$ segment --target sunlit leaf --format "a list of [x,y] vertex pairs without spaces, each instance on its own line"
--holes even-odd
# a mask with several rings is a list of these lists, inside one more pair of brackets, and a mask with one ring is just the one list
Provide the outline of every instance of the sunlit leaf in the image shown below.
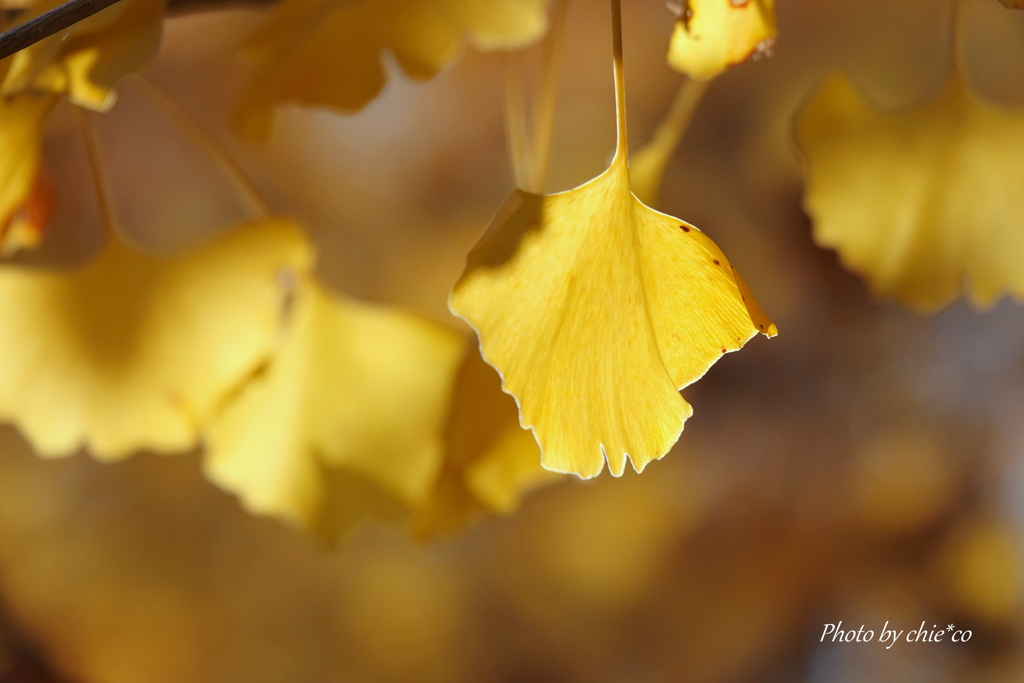
[[464,38],[477,48],[488,50],[520,47],[538,38],[546,27],[544,0],[283,0],[270,13],[242,53],[256,68],[237,110],[236,123],[243,136],[262,139],[269,135],[274,107],[287,102],[308,106],[326,106],[348,113],[356,112],[377,96],[386,82],[383,53],[389,51],[406,74],[414,80],[428,80],[458,55]]
[[199,427],[221,400],[264,361],[273,347],[279,327],[284,295],[279,279],[281,271],[307,268],[311,252],[301,232],[291,223],[275,219],[241,227],[183,259],[160,260],[137,254],[115,239],[110,239],[97,259],[80,271],[62,273],[10,265],[0,268],[0,319],[4,320],[0,344],[0,418],[14,422],[40,453],[50,456],[68,454],[85,445],[100,459],[119,458],[141,447],[170,452],[193,447]]
[[205,466],[208,477],[226,489],[237,493],[250,511],[284,517],[330,536],[341,524],[324,516],[339,506],[334,499],[343,495],[332,486],[332,472],[349,471],[361,476],[409,508],[422,502],[440,466],[445,412],[461,347],[459,334],[426,319],[335,297],[310,278],[297,283],[285,340],[265,371],[253,379],[210,425]]
[[532,428],[542,449],[542,464],[547,469],[593,477],[602,470],[606,459],[613,475],[622,475],[627,457],[639,472],[649,461],[663,457],[677,440],[692,409],[677,391],[700,378],[725,352],[736,350],[759,331],[771,337],[776,331],[725,256],[707,236],[692,226],[646,207],[631,194],[626,156],[624,94],[620,65],[615,68],[619,140],[617,153],[608,170],[575,190],[547,196],[514,190],[468,258],[467,268],[451,294],[450,309],[477,329],[484,358],[502,373],[505,390],[517,397],[522,425]]
[[672,36],[667,61],[675,69],[696,79],[705,80],[713,78],[729,67],[743,62],[755,54],[770,52],[775,36],[774,0],[685,0]]
[[489,513],[506,514],[514,510],[523,494],[557,476],[540,466],[540,451],[532,433],[520,426],[515,399],[503,392],[499,375],[481,359],[475,338],[466,348],[455,382],[445,435],[445,455],[440,474],[428,498],[418,511],[411,524],[413,535],[428,536],[456,531],[477,518]]
[[836,249],[845,265],[865,277],[876,295],[892,298],[918,311],[932,312],[951,302],[963,291],[975,306],[990,306],[1003,291],[1024,298],[1024,228],[1024,199],[1015,182],[1024,172],[1024,113],[1002,110],[975,98],[959,75],[954,74],[938,97],[900,112],[880,111],[867,102],[844,76],[836,74],[824,81],[800,116],[796,135],[807,160],[807,186],[804,203],[814,222],[814,238],[822,246]]

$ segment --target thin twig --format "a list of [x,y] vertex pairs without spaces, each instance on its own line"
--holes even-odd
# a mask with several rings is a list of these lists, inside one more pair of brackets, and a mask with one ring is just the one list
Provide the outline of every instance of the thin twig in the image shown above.
[[114,4],[120,0],[69,0],[69,1],[0,34],[0,59],[5,58],[46,38],[67,29],[75,23],[89,17]]
[[505,64],[505,115],[506,137],[510,161],[516,186],[526,189],[530,172],[530,161],[528,157],[528,146],[526,124],[522,91],[515,55],[506,53],[504,58]]
[[[5,58],[50,36],[58,33],[116,3],[121,0],[70,0],[63,4],[10,29],[0,33],[0,59]],[[168,0],[167,9],[169,13],[177,14],[249,6],[261,6],[270,4],[275,0]],[[5,23],[0,16],[0,28]]]

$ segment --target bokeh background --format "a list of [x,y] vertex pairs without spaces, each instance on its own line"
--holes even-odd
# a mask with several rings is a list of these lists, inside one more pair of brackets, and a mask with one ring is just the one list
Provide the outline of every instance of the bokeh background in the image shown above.
[[[366,523],[335,548],[276,520],[253,517],[201,476],[199,452],[172,457],[142,454],[112,466],[83,454],[57,461],[39,460],[12,427],[0,427],[0,679],[7,683],[248,683],[362,681],[613,682],[1004,682],[1024,680],[1024,309],[1010,301],[980,313],[960,304],[929,319],[871,297],[864,283],[814,244],[802,204],[801,162],[789,136],[794,112],[829,68],[844,68],[880,104],[903,107],[937,91],[949,71],[951,3],[945,0],[779,0],[776,54],[730,70],[712,84],[666,176],[662,209],[702,227],[730,256],[781,331],[719,361],[702,381],[683,392],[696,409],[674,451],[639,475],[560,480],[527,497],[515,515],[478,524],[455,538],[422,544],[384,523]],[[240,142],[229,130],[230,111],[246,72],[234,52],[260,16],[257,9],[237,9],[172,17],[150,78],[231,150],[276,210],[303,218],[320,250],[319,273],[337,291],[396,305],[457,325],[445,303],[469,249],[513,184],[504,151],[502,58],[471,51],[426,86],[395,76],[383,95],[355,117],[288,108],[266,147]],[[206,154],[126,86],[113,113],[95,118],[125,228],[140,247],[161,254],[184,249],[245,212]],[[569,189],[602,171],[615,143],[607,2],[571,0],[549,190]],[[648,139],[682,79],[663,63],[674,16],[662,0],[625,0],[623,6],[630,135],[634,149]],[[1024,107],[1024,13],[1007,11],[995,0],[965,0],[967,74],[977,93],[1006,107]],[[57,263],[85,258],[99,233],[80,230],[94,209],[84,156],[67,116],[56,115],[47,140],[47,159],[61,202],[52,230],[76,222],[75,235],[26,258]],[[970,643],[820,644],[823,625],[842,620],[845,628],[955,624],[974,633]]]

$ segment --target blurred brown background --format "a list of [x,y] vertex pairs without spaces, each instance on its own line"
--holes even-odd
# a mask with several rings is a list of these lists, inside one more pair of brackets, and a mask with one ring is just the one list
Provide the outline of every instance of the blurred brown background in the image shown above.
[[[801,204],[801,168],[788,140],[791,117],[814,83],[830,67],[844,67],[880,103],[901,107],[936,91],[948,72],[950,3],[944,0],[779,0],[776,55],[731,70],[714,82],[667,174],[662,209],[700,226],[729,254],[781,331],[725,358],[685,394],[696,410],[674,452],[639,475],[562,481],[528,497],[516,515],[477,526],[458,539],[427,545],[406,541],[397,529],[370,523],[334,550],[276,521],[251,517],[199,474],[199,453],[167,458],[143,454],[116,465],[100,465],[83,454],[61,461],[40,461],[10,427],[0,430],[0,681],[108,683],[391,681],[769,682],[1024,681],[1021,526],[1024,521],[1024,310],[1009,301],[981,314],[961,304],[929,320],[870,297],[864,284],[813,244]],[[235,153],[277,210],[305,219],[320,249],[320,274],[338,291],[411,309],[454,324],[444,303],[468,250],[512,185],[503,138],[501,58],[470,51],[432,83],[416,86],[396,77],[382,96],[356,117],[290,109],[265,148],[234,139],[227,120],[245,71],[233,54],[258,15],[241,10],[173,18],[151,78]],[[126,228],[141,246],[159,252],[180,249],[241,212],[206,159],[127,87],[114,113],[97,120]],[[549,190],[568,189],[602,171],[614,144],[607,2],[572,0]],[[664,113],[681,78],[663,63],[674,16],[662,0],[626,0],[623,7],[631,143],[637,149]],[[1002,105],[1024,107],[1024,13],[1005,11],[996,0],[968,0],[968,73],[977,92]],[[843,628],[955,624],[974,633],[970,643],[819,644],[823,624],[842,621]],[[47,145],[65,220],[89,204],[84,165],[58,116]]]

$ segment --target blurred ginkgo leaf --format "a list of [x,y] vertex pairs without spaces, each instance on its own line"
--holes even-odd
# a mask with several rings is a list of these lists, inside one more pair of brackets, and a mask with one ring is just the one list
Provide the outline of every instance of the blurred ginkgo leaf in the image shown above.
[[11,265],[0,268],[0,313],[5,325],[0,340],[0,418],[14,422],[43,456],[66,455],[85,445],[100,459],[116,459],[143,448],[165,451],[181,451],[194,446],[200,425],[226,395],[255,370],[271,352],[278,332],[285,293],[279,280],[281,272],[307,268],[311,251],[301,231],[287,220],[268,220],[242,226],[185,258],[163,261],[138,254],[111,236],[99,257],[80,271],[63,273]]
[[557,476],[541,467],[539,449],[532,433],[519,425],[518,412],[514,398],[502,392],[500,376],[482,360],[475,338],[466,347],[454,386],[445,437],[445,458],[439,475],[426,501],[417,512],[411,523],[412,535],[426,537],[454,532],[486,513],[507,514],[513,510],[525,493]]
[[440,467],[445,413],[461,346],[458,333],[425,319],[332,296],[312,278],[300,277],[295,287],[284,340],[265,370],[248,383],[211,423],[206,438],[205,472],[213,482],[237,494],[251,511],[286,518],[331,538],[347,525],[328,516],[346,506],[333,499],[351,494],[333,487],[334,472],[354,472],[409,509],[421,503]]
[[540,37],[546,27],[544,0],[283,0],[271,12],[243,50],[243,57],[255,66],[255,71],[238,105],[235,122],[242,136],[263,140],[269,135],[274,107],[289,102],[307,106],[323,106],[354,114],[376,97],[386,82],[383,52],[390,52],[407,76],[418,81],[428,80],[458,55],[464,38],[481,50],[518,48]]
[[627,457],[639,472],[649,461],[663,457],[677,440],[692,409],[677,391],[700,378],[725,352],[738,349],[759,331],[772,337],[776,331],[721,250],[697,228],[646,207],[631,194],[626,152],[624,80],[618,50],[615,71],[618,147],[610,167],[597,178],[569,192],[543,196],[515,189],[469,256],[467,268],[451,294],[450,309],[476,328],[484,358],[502,373],[504,389],[518,398],[521,424],[533,429],[542,450],[542,465],[550,470],[592,477],[600,473],[606,460],[613,475],[622,475]]
[[774,0],[685,0],[672,36],[667,61],[676,70],[700,80],[712,79],[730,66],[740,64],[755,54],[769,52],[773,45],[775,34]]
[[845,266],[865,277],[876,295],[890,298],[926,314],[945,306],[963,292],[976,307],[989,307],[1003,291],[1024,298],[1024,270],[1019,266],[1024,255],[1024,199],[1015,182],[1024,172],[1024,151],[1018,147],[1024,136],[1024,114],[989,105],[972,94],[959,71],[953,73],[942,92],[931,100],[899,112],[882,112],[867,102],[844,76],[834,73],[818,89],[799,117],[796,138],[807,159],[805,205],[814,222],[814,237],[820,246],[836,249]]
[[1006,8],[1011,9],[1024,9],[1024,0],[999,0]]

